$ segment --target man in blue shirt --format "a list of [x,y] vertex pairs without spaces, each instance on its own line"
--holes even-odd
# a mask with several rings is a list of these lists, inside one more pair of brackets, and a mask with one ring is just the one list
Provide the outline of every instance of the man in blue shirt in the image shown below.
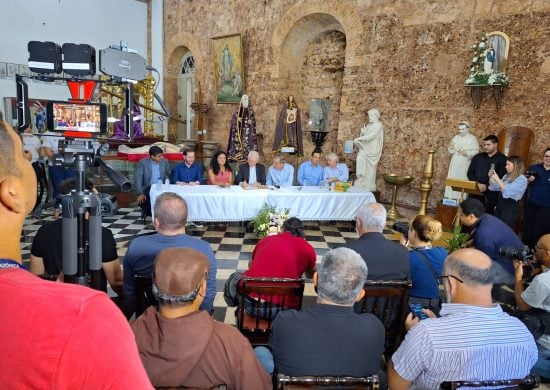
[[206,295],[201,305],[201,310],[213,311],[213,305],[216,292],[216,275],[217,269],[216,260],[211,246],[207,242],[185,234],[185,230],[188,214],[187,204],[183,198],[172,192],[164,192],[155,199],[154,212],[154,226],[157,234],[138,237],[131,242],[124,258],[124,281],[123,285],[125,297],[130,305],[134,302],[135,292],[134,275],[143,275],[148,276],[152,275],[155,257],[161,250],[172,247],[188,248],[197,250],[207,256],[210,264],[210,270],[207,277]]
[[267,181],[267,185],[270,186],[287,187],[292,186],[293,182],[294,172],[294,167],[291,165],[286,163],[284,155],[278,154],[273,158],[273,164],[268,169]]
[[323,181],[330,183],[337,182],[347,182],[349,178],[349,170],[346,164],[342,163],[339,163],[339,157],[334,153],[329,153],[326,158],[327,164],[328,164],[324,169],[324,176]]
[[312,152],[310,160],[302,163],[299,168],[297,180],[299,185],[308,186],[316,186],[320,184],[323,180],[323,175],[324,173],[323,168],[320,164],[321,154],[320,150],[317,149]]
[[195,151],[191,149],[187,148],[183,150],[183,154],[184,161],[176,165],[172,173],[171,180],[171,184],[184,185],[200,185],[203,181],[203,168],[201,164],[195,160]]

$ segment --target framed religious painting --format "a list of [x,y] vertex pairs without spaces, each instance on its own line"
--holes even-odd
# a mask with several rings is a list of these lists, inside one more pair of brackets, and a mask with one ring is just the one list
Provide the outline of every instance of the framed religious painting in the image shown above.
[[216,94],[216,101],[218,104],[229,103],[238,103],[245,91],[244,66],[242,44],[242,38],[240,34],[230,35],[212,38],[213,69],[214,73],[214,82]]

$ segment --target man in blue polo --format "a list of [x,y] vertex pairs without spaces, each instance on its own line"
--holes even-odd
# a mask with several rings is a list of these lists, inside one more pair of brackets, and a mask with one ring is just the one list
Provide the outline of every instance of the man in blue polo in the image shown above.
[[320,150],[315,149],[311,155],[311,159],[302,163],[299,168],[297,180],[299,185],[306,186],[315,186],[319,185],[322,181],[324,172],[323,168],[320,164],[321,154]]
[[171,184],[184,185],[200,185],[203,181],[203,168],[201,164],[195,160],[195,151],[191,149],[187,148],[183,150],[183,154],[184,161],[176,165],[172,173],[171,180]]
[[273,157],[273,164],[268,168],[267,183],[265,183],[269,186],[290,187],[293,183],[294,171],[294,167],[291,165],[286,163],[284,155],[278,154]]

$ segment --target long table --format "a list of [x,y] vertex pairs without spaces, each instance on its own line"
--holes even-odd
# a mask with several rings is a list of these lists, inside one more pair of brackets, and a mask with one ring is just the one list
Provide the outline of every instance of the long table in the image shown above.
[[152,205],[160,194],[167,191],[176,193],[186,200],[189,208],[189,221],[221,222],[226,221],[246,221],[255,218],[258,212],[266,203],[273,206],[278,210],[290,209],[290,216],[295,216],[303,220],[353,220],[360,206],[366,203],[376,202],[371,192],[358,188],[351,187],[347,192],[331,192],[328,188],[316,187],[292,187],[276,189],[244,189],[238,185],[225,188],[213,185],[187,186],[156,184],[151,187],[150,195]]

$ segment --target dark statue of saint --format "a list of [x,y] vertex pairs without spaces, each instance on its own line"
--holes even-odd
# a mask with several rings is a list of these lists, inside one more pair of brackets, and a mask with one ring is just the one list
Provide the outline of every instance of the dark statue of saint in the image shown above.
[[232,115],[227,153],[228,159],[235,162],[246,162],[248,157],[248,153],[253,150],[257,150],[256,122],[255,115],[252,105],[250,104],[248,95],[243,95],[238,107]]
[[272,149],[274,151],[280,151],[284,147],[293,147],[298,156],[303,156],[302,129],[301,127],[300,112],[292,95],[289,95],[286,103],[280,112],[275,132],[274,142]]

